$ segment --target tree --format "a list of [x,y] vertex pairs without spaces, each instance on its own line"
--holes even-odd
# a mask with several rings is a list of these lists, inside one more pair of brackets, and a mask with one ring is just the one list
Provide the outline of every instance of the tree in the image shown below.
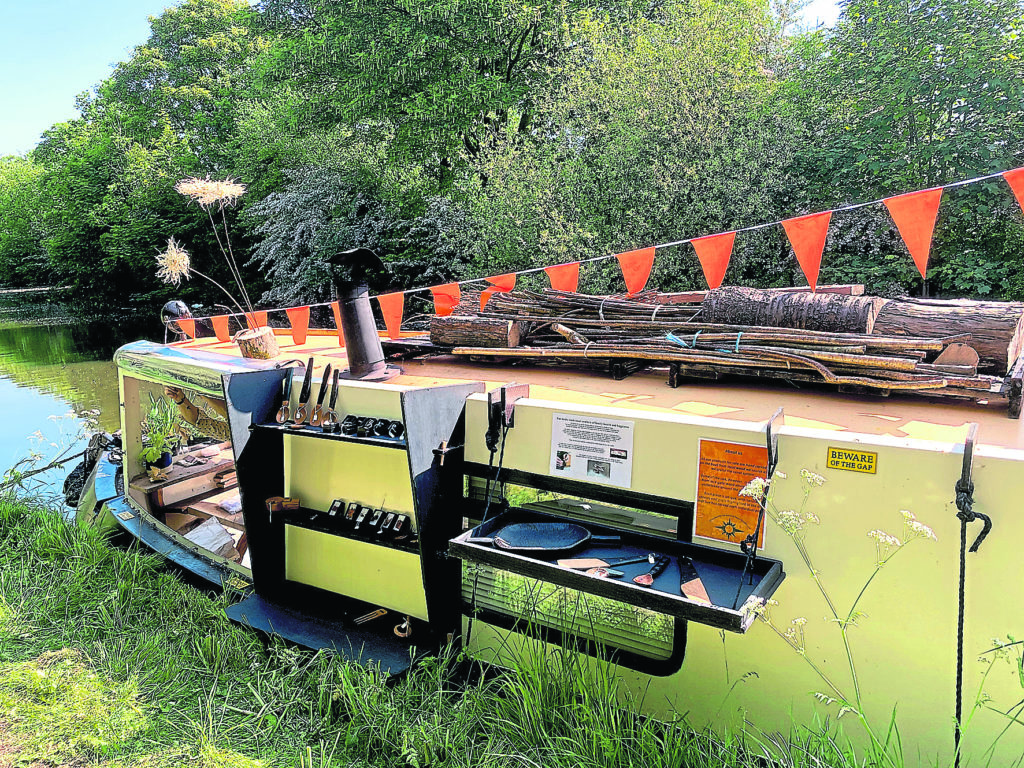
[[[796,168],[809,180],[808,207],[833,207],[843,202],[865,200],[930,187],[1018,166],[1024,161],[1024,60],[1020,53],[1020,35],[1024,28],[1021,0],[846,0],[837,26],[803,37],[793,72],[793,101],[803,110],[809,144]],[[948,193],[940,215],[930,276],[941,292],[986,294],[998,291],[1009,268],[1005,243],[1020,240],[1017,211],[1005,185],[996,182]],[[891,224],[883,215],[876,217],[889,254],[905,253]],[[835,227],[844,227],[845,218],[837,215]]]
[[0,284],[9,287],[19,287],[29,285],[45,285],[50,275],[45,252],[40,243],[41,231],[39,219],[44,206],[44,200],[42,187],[43,168],[28,158],[12,156],[0,158]]

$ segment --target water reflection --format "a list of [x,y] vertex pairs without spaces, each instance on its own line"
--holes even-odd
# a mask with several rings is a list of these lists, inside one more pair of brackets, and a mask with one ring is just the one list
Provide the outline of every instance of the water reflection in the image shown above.
[[137,338],[156,337],[160,329],[150,318],[128,317],[105,320],[75,320],[58,311],[40,312],[38,307],[18,307],[5,297],[0,298],[0,413],[4,415],[0,433],[0,473],[33,450],[52,455],[55,446],[67,444],[79,430],[79,420],[67,413],[98,410],[99,425],[108,432],[119,428],[117,374],[111,357],[118,346]]

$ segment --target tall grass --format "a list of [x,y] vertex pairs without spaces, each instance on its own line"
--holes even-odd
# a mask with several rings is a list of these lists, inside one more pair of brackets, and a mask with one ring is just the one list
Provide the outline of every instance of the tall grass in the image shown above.
[[585,664],[575,653],[535,651],[519,668],[500,673],[479,668],[450,649],[426,661],[398,680],[389,680],[375,668],[350,664],[331,654],[307,652],[279,642],[266,643],[224,618],[224,597],[204,593],[181,582],[152,555],[111,547],[89,530],[67,525],[58,512],[30,502],[0,497],[0,766],[8,753],[25,763],[72,761],[109,766],[324,766],[653,767],[853,766],[862,764],[825,728],[802,734],[729,737],[640,717],[617,694],[614,668]]

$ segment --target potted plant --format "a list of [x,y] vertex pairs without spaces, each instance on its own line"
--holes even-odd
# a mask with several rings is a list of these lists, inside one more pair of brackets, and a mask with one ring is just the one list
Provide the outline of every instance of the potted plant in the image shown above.
[[182,421],[177,408],[164,397],[155,397],[150,394],[151,405],[142,423],[143,433],[143,448],[139,457],[150,467],[161,469],[168,467],[172,461],[173,451],[180,442],[182,431]]
[[[207,213],[219,248],[226,262],[232,277],[238,288],[240,301],[219,282],[192,267],[190,255],[173,237],[169,238],[166,250],[157,256],[158,267],[157,276],[166,283],[176,285],[193,275],[203,278],[221,290],[245,319],[246,328],[235,334],[234,339],[244,357],[268,359],[278,356],[280,350],[272,329],[260,325],[235,258],[229,233],[225,208],[232,206],[246,192],[246,187],[232,179],[218,180],[194,178],[180,180],[175,186],[176,191],[192,200]],[[219,214],[220,224],[215,217],[215,210]]]

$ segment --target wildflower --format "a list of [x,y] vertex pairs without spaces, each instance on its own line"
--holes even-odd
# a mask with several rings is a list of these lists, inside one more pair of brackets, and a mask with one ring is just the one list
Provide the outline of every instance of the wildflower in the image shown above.
[[805,527],[810,524],[819,524],[819,519],[815,514],[806,512],[789,509],[780,511],[775,514],[775,521],[788,535],[795,536],[802,532]]
[[912,512],[903,509],[901,512],[904,518],[905,538],[909,539],[914,538],[929,538],[937,541],[935,533],[930,527],[918,521]]
[[746,484],[739,494],[742,497],[750,497],[759,502],[763,498],[768,488],[768,481],[763,478],[754,478]]
[[166,250],[157,256],[158,269],[156,274],[162,281],[176,286],[180,285],[182,278],[188,279],[190,271],[190,255],[172,236],[168,241]]
[[805,626],[807,623],[807,619],[803,617],[799,617],[792,620],[791,624],[798,626]]
[[903,542],[898,538],[884,531],[877,529],[869,531],[867,535],[870,538],[875,539],[880,546],[887,548],[896,548],[902,546]]
[[825,480],[823,476],[812,472],[806,469],[801,469],[800,472],[801,479],[806,483],[809,488],[820,487],[824,484]]
[[234,204],[246,191],[245,185],[236,182],[230,178],[222,180],[202,179],[193,177],[181,180],[175,185],[175,190],[181,194],[191,198],[205,209],[216,203],[221,208]]

